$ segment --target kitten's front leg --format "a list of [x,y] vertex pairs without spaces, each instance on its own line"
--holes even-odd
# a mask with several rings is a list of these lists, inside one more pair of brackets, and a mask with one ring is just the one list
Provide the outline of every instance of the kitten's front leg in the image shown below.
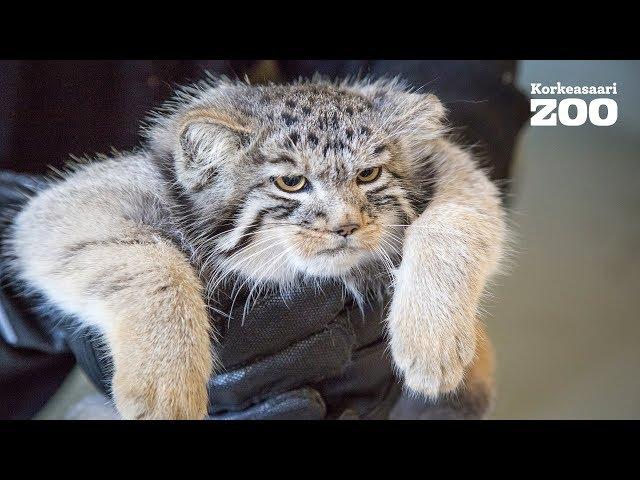
[[473,361],[476,350],[476,318],[479,301],[488,277],[496,268],[502,248],[505,232],[504,220],[497,189],[483,173],[477,169],[468,155],[454,147],[444,143],[445,159],[437,168],[437,179],[434,197],[428,207],[406,230],[402,260],[396,274],[394,294],[388,319],[392,356],[410,390],[432,397],[455,389],[463,379],[465,368]]
[[87,293],[94,297],[108,320],[103,326],[115,366],[112,388],[117,408],[123,417],[129,419],[202,419],[206,415],[208,402],[206,385],[212,370],[212,361],[209,332],[209,321],[201,292],[201,285],[194,271],[182,253],[172,246],[163,242],[154,242],[128,245],[117,242],[96,246],[88,245],[85,252],[78,251],[76,261],[100,266],[99,271],[87,286]]
[[[203,419],[207,412],[208,398],[206,386],[212,371],[209,322],[201,292],[201,285],[195,273],[181,253],[171,246],[158,244],[138,247],[115,247],[110,254],[127,260],[127,270],[105,272],[95,285],[98,290],[102,289],[105,296],[105,304],[113,316],[113,322],[105,331],[113,356],[115,369],[112,386],[117,408],[124,418],[135,419]],[[120,290],[123,274],[127,288]]]
[[64,243],[55,233],[33,220],[32,215],[40,213],[38,208],[29,208],[18,225],[15,242],[20,246],[18,255],[23,277],[46,294],[55,304],[86,322],[96,326],[105,336],[114,364],[112,391],[118,411],[126,419],[202,419],[206,415],[208,402],[207,387],[213,364],[210,337],[210,324],[199,278],[183,253],[170,242],[142,228],[126,225],[113,225],[106,231],[111,234],[92,238],[83,231],[77,241],[68,241],[77,232],[66,229]]

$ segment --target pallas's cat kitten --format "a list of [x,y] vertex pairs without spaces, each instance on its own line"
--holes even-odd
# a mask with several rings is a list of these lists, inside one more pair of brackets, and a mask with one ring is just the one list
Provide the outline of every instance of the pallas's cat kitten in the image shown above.
[[154,114],[144,129],[146,141],[140,150],[76,165],[46,188],[35,193],[14,220],[6,246],[19,279],[58,308],[100,329],[109,347],[115,367],[112,389],[118,411],[126,418],[204,418],[207,408],[206,381],[218,366],[209,313],[216,305],[216,291],[230,281],[256,287],[293,288],[303,282],[339,281],[361,303],[382,286],[393,293],[387,320],[390,353],[408,389],[432,397],[457,388],[476,353],[478,303],[487,281],[499,262],[505,233],[504,216],[496,188],[467,152],[448,140],[442,104],[433,96],[411,92],[398,81],[347,81],[336,83],[317,78],[295,84],[255,86],[223,79],[209,80],[179,91],[174,99]]

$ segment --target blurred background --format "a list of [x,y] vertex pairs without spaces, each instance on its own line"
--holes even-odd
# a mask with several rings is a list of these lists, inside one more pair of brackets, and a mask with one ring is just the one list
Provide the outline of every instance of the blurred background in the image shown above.
[[[504,78],[528,95],[531,82],[596,85],[617,82],[619,114],[618,122],[610,127],[531,127],[525,124],[516,146],[509,184],[508,201],[514,236],[514,250],[508,262],[508,275],[498,277],[491,289],[491,299],[487,301],[485,322],[496,349],[498,396],[492,419],[605,419],[640,418],[640,382],[637,377],[640,366],[640,139],[640,61],[521,61],[515,78]],[[95,389],[76,367],[54,396],[38,414],[37,419],[62,418],[68,407]],[[150,88],[165,88],[152,74],[145,80]],[[110,144],[125,146],[132,141],[129,137],[113,140]]]
[[610,127],[583,126],[579,127],[525,127],[516,152],[513,171],[511,217],[518,238],[509,276],[497,279],[486,323],[497,350],[498,362],[498,399],[493,418],[570,419],[640,419],[640,198],[640,62],[620,61],[522,61],[516,83],[528,94],[531,82],[596,85],[617,82],[619,115],[617,123]]

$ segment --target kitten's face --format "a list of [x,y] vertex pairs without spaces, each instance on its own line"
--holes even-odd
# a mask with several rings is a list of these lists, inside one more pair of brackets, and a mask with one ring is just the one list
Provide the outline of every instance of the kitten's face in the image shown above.
[[321,277],[342,277],[365,272],[372,263],[388,268],[401,256],[403,227],[415,218],[429,193],[424,167],[407,148],[412,143],[398,135],[398,119],[391,116],[386,93],[374,95],[328,85],[302,86],[243,87],[233,94],[233,110],[223,113],[204,104],[190,110],[182,127],[176,169],[196,212],[200,245],[212,251],[206,261],[215,262],[219,273],[238,272],[255,281],[268,280],[287,281],[300,274]]
[[402,180],[394,175],[391,153],[384,148],[376,152],[374,148],[350,154],[343,152],[329,152],[325,154],[302,150],[286,150],[265,148],[260,151],[261,160],[251,168],[252,188],[246,191],[234,229],[224,236],[217,247],[228,256],[242,250],[235,267],[248,274],[261,268],[266,277],[281,277],[293,272],[329,277],[347,274],[353,269],[374,261],[388,262],[400,252],[402,227],[413,214]]

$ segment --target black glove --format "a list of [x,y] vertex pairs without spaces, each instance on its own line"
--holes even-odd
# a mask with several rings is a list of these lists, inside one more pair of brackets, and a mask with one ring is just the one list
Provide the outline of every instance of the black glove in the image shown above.
[[[285,297],[274,294],[261,298],[242,320],[245,297],[239,295],[234,305],[232,319],[219,318],[215,323],[220,335],[220,343],[213,346],[220,354],[225,370],[212,377],[209,383],[209,419],[313,419],[336,418],[386,418],[398,397],[400,390],[393,375],[390,361],[385,352],[382,303],[365,309],[364,316],[337,284],[326,284],[320,292],[310,286]],[[68,341],[80,364],[98,386],[107,392],[111,371],[107,356],[96,347],[100,339],[88,329],[70,337]],[[228,312],[229,305],[222,305],[220,310]]]

